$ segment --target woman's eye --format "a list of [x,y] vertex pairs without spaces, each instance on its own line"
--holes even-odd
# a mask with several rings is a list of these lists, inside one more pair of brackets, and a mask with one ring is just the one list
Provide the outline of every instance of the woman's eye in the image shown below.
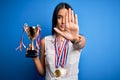
[[63,17],[61,16],[56,17],[59,19],[60,19]]

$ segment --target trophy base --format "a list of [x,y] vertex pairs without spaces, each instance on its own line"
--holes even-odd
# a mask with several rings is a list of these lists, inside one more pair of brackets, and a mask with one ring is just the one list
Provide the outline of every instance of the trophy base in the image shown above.
[[38,56],[38,55],[37,51],[33,50],[28,50],[26,54],[26,57],[30,58],[34,58]]

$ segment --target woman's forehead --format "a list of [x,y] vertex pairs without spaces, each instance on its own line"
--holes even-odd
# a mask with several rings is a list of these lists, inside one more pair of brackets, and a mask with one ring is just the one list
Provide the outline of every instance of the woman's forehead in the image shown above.
[[65,14],[68,10],[65,8],[63,8],[59,10],[58,14]]

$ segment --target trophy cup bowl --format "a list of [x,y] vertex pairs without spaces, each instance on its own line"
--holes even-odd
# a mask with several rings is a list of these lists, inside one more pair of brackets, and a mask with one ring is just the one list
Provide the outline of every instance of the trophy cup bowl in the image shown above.
[[27,30],[25,30],[28,36],[31,41],[31,50],[27,50],[26,55],[26,57],[30,57],[33,58],[38,56],[38,52],[35,50],[34,45],[34,40],[37,36],[38,34],[39,28],[35,26],[29,27],[30,26],[25,26],[25,29]]

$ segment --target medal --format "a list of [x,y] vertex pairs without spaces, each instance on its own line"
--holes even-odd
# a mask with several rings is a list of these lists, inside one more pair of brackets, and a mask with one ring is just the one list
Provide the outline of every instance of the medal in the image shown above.
[[66,75],[67,74],[67,70],[64,68],[57,68],[59,69],[55,70],[54,75],[56,77],[60,77],[61,75],[61,77]]
[[60,77],[61,73],[59,69],[57,69],[56,71],[55,69],[54,76],[56,77]]

